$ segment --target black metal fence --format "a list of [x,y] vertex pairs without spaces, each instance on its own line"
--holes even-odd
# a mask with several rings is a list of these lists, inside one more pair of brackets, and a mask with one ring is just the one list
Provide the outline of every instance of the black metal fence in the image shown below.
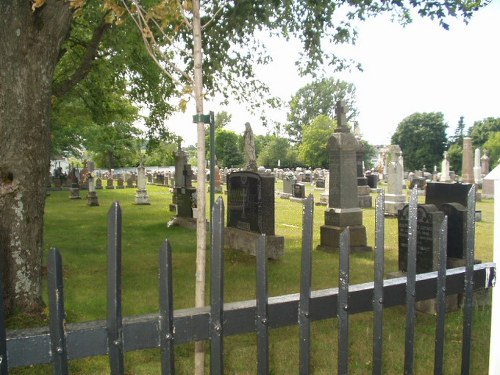
[[[495,265],[491,263],[474,265],[474,235],[468,235],[466,267],[446,270],[446,246],[447,218],[443,222],[440,232],[439,269],[435,272],[416,275],[416,259],[417,191],[413,190],[410,201],[408,272],[406,277],[384,280],[384,194],[380,192],[376,204],[375,275],[374,282],[349,286],[349,229],[340,236],[339,288],[311,291],[313,228],[313,197],[306,198],[303,209],[302,259],[300,293],[275,297],[267,297],[267,264],[264,235],[258,240],[257,253],[256,300],[223,304],[223,250],[224,206],[221,198],[214,206],[211,236],[211,305],[205,308],[173,310],[171,247],[167,239],[160,248],[160,313],[122,318],[121,289],[121,209],[117,202],[112,205],[108,218],[108,292],[107,321],[65,324],[64,294],[61,256],[58,250],[52,249],[49,255],[48,276],[50,327],[5,332],[3,309],[0,305],[0,374],[7,374],[9,368],[52,363],[56,374],[68,374],[68,360],[108,354],[111,374],[124,374],[124,352],[157,348],[161,353],[161,369],[163,374],[173,374],[175,370],[174,345],[201,340],[210,340],[210,362],[212,374],[222,374],[224,370],[223,344],[225,336],[253,332],[257,334],[257,366],[259,374],[267,374],[269,370],[268,330],[274,328],[299,324],[300,339],[300,374],[308,374],[313,365],[310,357],[311,321],[338,317],[338,374],[347,374],[349,370],[348,332],[350,315],[373,310],[373,374],[381,374],[383,362],[383,308],[406,304],[406,328],[404,358],[404,374],[413,374],[416,301],[436,298],[437,316],[435,343],[435,374],[443,374],[443,358],[445,311],[445,298],[447,294],[464,293],[463,324],[462,375],[469,373],[470,364],[473,293],[475,289],[489,288],[493,286],[495,275]],[[474,234],[475,189],[471,189],[469,197],[468,232]]]

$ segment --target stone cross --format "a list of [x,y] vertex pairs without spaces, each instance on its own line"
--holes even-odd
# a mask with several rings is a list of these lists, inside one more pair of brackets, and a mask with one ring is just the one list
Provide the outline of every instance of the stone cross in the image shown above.
[[338,101],[336,105],[336,110],[335,108],[337,124],[336,132],[343,132],[341,133],[349,132],[349,128],[347,126],[346,112],[345,105],[344,101]]

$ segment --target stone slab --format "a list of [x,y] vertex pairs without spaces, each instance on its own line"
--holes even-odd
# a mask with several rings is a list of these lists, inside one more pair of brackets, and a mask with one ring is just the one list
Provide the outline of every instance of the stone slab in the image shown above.
[[[227,226],[224,231],[224,247],[239,250],[256,257],[256,245],[261,234]],[[266,251],[268,259],[280,259],[284,254],[284,237],[282,236],[266,235]]]
[[[321,242],[317,249],[327,251],[338,251],[340,246],[340,234],[347,228],[336,226],[324,225],[320,227],[320,234]],[[350,251],[353,252],[370,251],[373,249],[365,244],[367,243],[366,229],[362,224],[357,226],[350,226]]]

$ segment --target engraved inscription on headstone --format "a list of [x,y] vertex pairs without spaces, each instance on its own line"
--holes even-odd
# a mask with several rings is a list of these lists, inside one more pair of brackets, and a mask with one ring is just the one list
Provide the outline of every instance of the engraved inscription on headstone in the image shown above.
[[[439,211],[435,205],[428,204],[418,205],[417,212],[417,269],[417,273],[423,273],[437,270],[437,256],[439,248],[438,239],[439,241],[439,229],[444,216],[443,212]],[[405,205],[398,213],[398,231],[399,253],[399,270],[406,272],[407,268],[408,244],[408,227],[409,205]]]
[[228,177],[228,194],[227,217],[227,226],[244,230],[270,235],[274,235],[274,176],[262,176],[257,173],[246,171],[231,173]]

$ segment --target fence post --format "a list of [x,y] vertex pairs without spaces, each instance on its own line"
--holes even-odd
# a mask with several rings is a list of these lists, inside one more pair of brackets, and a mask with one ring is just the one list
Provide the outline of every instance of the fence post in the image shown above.
[[469,374],[470,370],[470,357],[471,351],[472,329],[473,297],[473,276],[474,258],[475,236],[475,214],[476,188],[473,184],[469,191],[467,201],[467,232],[466,255],[464,298],[463,332],[462,347],[462,366],[461,371],[462,375]]
[[299,368],[300,375],[305,375],[310,373],[310,303],[312,275],[312,257],[313,235],[313,228],[314,206],[313,195],[309,195],[304,203],[303,210],[302,250],[301,260],[300,293],[299,309],[298,322],[300,327]]
[[163,375],[175,375],[174,349],[173,309],[172,268],[171,246],[168,240],[165,240],[160,249],[160,337],[161,369]]
[[443,373],[443,363],[444,345],[445,325],[446,303],[446,279],[447,257],[447,244],[448,222],[448,217],[445,216],[441,225],[439,236],[438,269],[437,289],[436,300],[437,318],[435,340],[435,349],[434,374],[439,375]]
[[416,260],[417,230],[418,191],[416,184],[411,193],[409,205],[408,234],[408,247],[407,270],[406,306],[406,321],[405,344],[404,374],[413,374],[414,348],[415,325],[416,313]]
[[350,230],[348,226],[340,235],[339,264],[339,287],[337,311],[338,319],[338,375],[348,375],[349,343],[349,262],[350,240]]
[[373,340],[373,362],[372,375],[382,375],[383,343],[383,319],[384,297],[383,285],[384,275],[384,250],[385,234],[384,207],[385,197],[384,190],[379,190],[376,202],[375,229],[375,253],[374,276],[374,289],[372,305],[373,305],[374,317]]
[[269,374],[269,365],[268,324],[268,294],[267,289],[268,285],[267,272],[267,262],[266,239],[265,233],[258,238],[256,252],[257,257],[256,262],[257,269],[256,272],[256,319],[257,341],[257,356],[258,374]]
[[63,375],[68,373],[67,350],[66,346],[65,323],[64,298],[63,287],[63,272],[61,255],[57,249],[51,249],[48,258],[48,272],[47,279],[48,285],[50,320],[49,319],[51,343],[52,359],[54,367],[54,373]]
[[108,280],[107,303],[107,317],[108,345],[110,369],[112,375],[120,375],[124,373],[123,344],[122,319],[121,279],[121,252],[122,248],[121,243],[122,237],[122,215],[120,206],[118,202],[114,202],[111,207],[108,214]]

